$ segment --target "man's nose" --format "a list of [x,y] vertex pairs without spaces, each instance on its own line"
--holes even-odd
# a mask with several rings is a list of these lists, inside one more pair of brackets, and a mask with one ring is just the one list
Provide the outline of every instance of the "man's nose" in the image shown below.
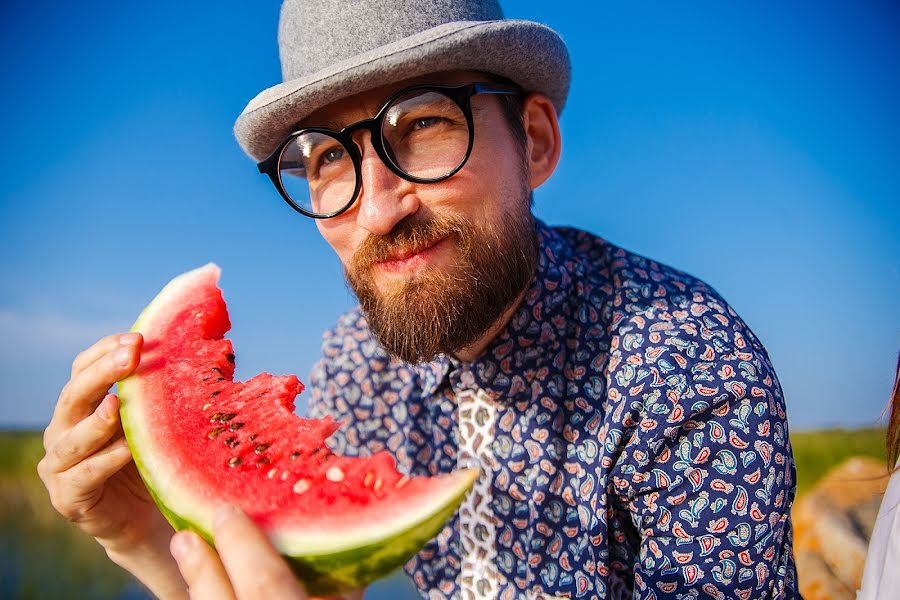
[[400,177],[390,170],[374,149],[370,132],[362,131],[356,137],[362,155],[361,166],[361,175],[362,183],[358,199],[360,204],[357,214],[357,223],[374,235],[384,235],[390,232],[398,222],[417,211],[419,207],[419,201],[415,191],[415,184]]

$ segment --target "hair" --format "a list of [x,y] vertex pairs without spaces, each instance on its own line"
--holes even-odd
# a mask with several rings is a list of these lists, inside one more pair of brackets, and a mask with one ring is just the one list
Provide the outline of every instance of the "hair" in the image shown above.
[[[509,127],[514,138],[520,145],[523,150],[523,156],[527,143],[527,136],[524,125],[524,106],[526,93],[524,90],[516,94],[501,94],[497,96],[501,107],[504,119]],[[493,83],[508,85],[521,88],[513,81],[498,75],[485,72],[485,76]]]
[[900,355],[898,355],[898,363],[895,373],[895,378],[891,401],[889,423],[887,431],[886,442],[887,456],[890,468],[894,468],[897,464],[898,458],[900,458]]
[[[529,168],[527,156],[527,136],[524,123],[524,108],[527,92],[520,87],[516,82],[501,76],[484,72],[483,74],[490,82],[500,84],[512,86],[521,89],[518,94],[501,94],[496,96],[499,102],[503,117],[509,128],[517,147],[517,153],[524,173],[528,172]],[[529,191],[529,204],[533,209],[534,203],[534,192]]]

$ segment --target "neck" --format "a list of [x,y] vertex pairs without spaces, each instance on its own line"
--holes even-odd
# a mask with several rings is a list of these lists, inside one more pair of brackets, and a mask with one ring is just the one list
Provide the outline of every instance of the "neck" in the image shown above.
[[453,353],[453,356],[458,360],[465,363],[471,363],[484,351],[493,339],[503,331],[522,301],[529,288],[526,286],[510,305],[481,337],[473,343]]

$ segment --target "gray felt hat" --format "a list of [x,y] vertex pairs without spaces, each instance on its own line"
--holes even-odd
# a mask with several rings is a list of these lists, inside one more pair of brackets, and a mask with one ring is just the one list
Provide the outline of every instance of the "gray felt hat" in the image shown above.
[[249,102],[235,123],[234,132],[244,151],[256,160],[264,160],[295,127],[298,121],[331,102],[385,84],[446,70],[478,70],[501,76],[513,81],[526,90],[541,92],[549,97],[559,112],[563,108],[569,88],[570,64],[565,44],[559,35],[547,26],[531,21],[505,19],[497,0],[285,0],[281,8],[278,38],[283,82],[265,90]]

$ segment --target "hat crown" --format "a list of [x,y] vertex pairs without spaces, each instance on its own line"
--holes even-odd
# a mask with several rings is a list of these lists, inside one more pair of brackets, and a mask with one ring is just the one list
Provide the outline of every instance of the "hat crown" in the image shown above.
[[281,8],[278,39],[283,79],[287,81],[305,76],[365,52],[446,23],[461,21],[485,21],[503,19],[502,9],[496,0],[285,0]]

